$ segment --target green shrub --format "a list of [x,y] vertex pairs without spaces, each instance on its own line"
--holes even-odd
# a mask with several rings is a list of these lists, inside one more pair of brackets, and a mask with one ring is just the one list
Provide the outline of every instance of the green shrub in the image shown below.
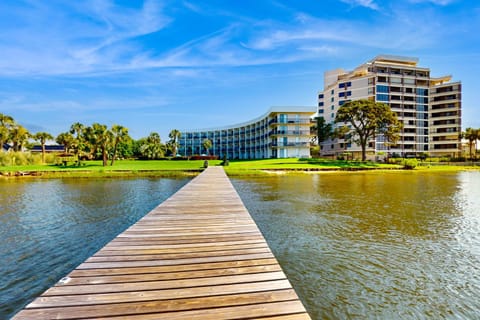
[[410,170],[416,168],[418,164],[418,160],[416,159],[405,159],[403,163],[403,167],[404,169],[408,169]]

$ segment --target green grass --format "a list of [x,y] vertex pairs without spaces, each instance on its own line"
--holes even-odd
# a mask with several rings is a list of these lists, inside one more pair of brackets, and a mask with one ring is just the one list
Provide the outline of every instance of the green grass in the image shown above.
[[263,175],[268,174],[269,171],[293,172],[302,171],[332,171],[363,170],[400,169],[402,166],[397,165],[355,161],[346,161],[323,159],[304,159],[291,158],[287,159],[277,159],[255,160],[240,160],[230,161],[230,165],[224,168],[229,176],[240,175]]
[[[27,173],[31,172],[40,173],[44,176],[73,176],[77,177],[90,176],[135,176],[139,175],[158,176],[167,176],[180,175],[190,172],[199,172],[203,170],[204,160],[193,160],[189,161],[185,160],[172,161],[164,160],[122,160],[115,162],[113,166],[103,166],[101,161],[84,161],[81,166],[71,165],[64,166],[50,165],[38,165],[8,166],[0,167],[0,172],[7,173],[13,173],[20,172]],[[209,161],[209,165],[218,165],[221,161],[217,160]]]
[[[160,176],[178,176],[195,174],[203,170],[204,160],[122,160],[115,162],[114,166],[103,166],[101,161],[84,161],[81,166],[70,165],[66,166],[44,165],[8,166],[0,167],[0,173],[13,175],[18,172],[29,173],[34,173],[43,177],[113,177]],[[286,172],[315,171],[346,171],[369,170],[377,171],[381,170],[402,169],[401,165],[354,161],[348,161],[321,159],[304,159],[291,158],[285,159],[241,160],[229,160],[229,166],[224,167],[227,174],[231,176],[254,176],[269,175],[271,171]],[[421,165],[412,171],[456,171],[477,169],[480,167],[453,166],[448,165],[427,167]],[[209,166],[221,165],[222,160],[209,160]]]

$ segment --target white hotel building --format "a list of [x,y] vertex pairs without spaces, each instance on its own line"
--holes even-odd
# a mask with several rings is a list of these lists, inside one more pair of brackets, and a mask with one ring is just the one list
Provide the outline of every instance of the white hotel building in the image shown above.
[[[451,82],[451,76],[431,77],[429,68],[419,67],[417,58],[381,55],[351,71],[345,71],[341,69],[331,71],[324,73],[324,89],[318,94],[318,113],[329,123],[334,123],[336,112],[347,101],[362,99],[368,99],[388,104],[402,122],[404,126],[397,144],[393,146],[386,146],[381,136],[370,142],[367,151],[370,159],[379,152],[407,156],[415,156],[425,152],[432,156],[458,156],[461,152],[461,82]],[[342,139],[333,139],[321,144],[321,154],[333,156],[338,155],[346,151],[355,154],[360,152],[360,147]],[[339,126],[344,124],[335,124]]]
[[212,143],[212,147],[208,152],[221,158],[225,156],[229,159],[260,159],[269,158],[310,157],[310,137],[311,118],[317,111],[317,107],[272,107],[266,114],[245,123],[224,127],[181,131],[179,154],[186,156],[198,155],[207,153],[203,146],[203,141],[208,138]]

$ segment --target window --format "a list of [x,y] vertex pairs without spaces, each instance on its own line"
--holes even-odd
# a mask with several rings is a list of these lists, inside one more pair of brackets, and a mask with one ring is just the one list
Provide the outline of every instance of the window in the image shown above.
[[332,88],[331,93],[331,95],[334,95],[334,90]]
[[319,101],[318,106],[324,106],[324,102],[320,102]]
[[318,99],[323,99],[324,97],[324,95],[323,94],[319,94],[318,97]]
[[320,109],[318,110],[319,114],[323,114],[324,112],[324,110],[322,109]]
[[376,98],[378,102],[379,101],[389,101],[389,97],[388,94],[377,94]]
[[346,94],[346,96],[351,96],[351,91],[347,91]]
[[334,102],[334,97],[331,97],[331,102]]
[[331,110],[334,110],[334,105],[331,105]]
[[377,85],[376,87],[377,93],[389,93],[389,87],[384,85]]
[[426,96],[428,95],[428,89],[421,88],[417,88],[416,91],[417,95]]
[[424,104],[428,103],[428,98],[424,97],[418,97],[417,95],[416,101],[417,103]]
[[345,97],[345,92],[339,92],[338,96],[341,97]]
[[391,77],[390,81],[392,82],[390,83],[402,83],[402,79],[401,78]]
[[339,84],[339,88],[346,88],[351,86],[351,82],[347,82],[345,83],[341,83]]
[[333,112],[331,115],[332,120],[334,117],[335,119],[335,114]]
[[347,101],[346,100],[342,100],[340,101],[339,102],[339,106],[340,106],[344,105]]

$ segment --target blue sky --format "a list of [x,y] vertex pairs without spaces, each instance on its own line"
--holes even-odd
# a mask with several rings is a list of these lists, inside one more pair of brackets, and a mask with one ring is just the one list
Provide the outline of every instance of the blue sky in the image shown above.
[[170,129],[204,128],[241,123],[261,115],[271,106],[316,105],[317,91],[323,88],[323,72],[337,68],[352,69],[380,54],[391,54],[418,57],[420,66],[429,67],[433,76],[451,75],[463,83],[463,127],[480,127],[479,104],[474,93],[479,91],[480,59],[480,0],[256,0],[171,0],[119,1],[97,0],[76,1],[4,0],[0,2],[0,112],[10,115],[33,132],[46,131],[55,135],[68,130],[72,123],[79,122],[89,125],[95,122],[126,125],[135,139],[157,131],[165,142]]

